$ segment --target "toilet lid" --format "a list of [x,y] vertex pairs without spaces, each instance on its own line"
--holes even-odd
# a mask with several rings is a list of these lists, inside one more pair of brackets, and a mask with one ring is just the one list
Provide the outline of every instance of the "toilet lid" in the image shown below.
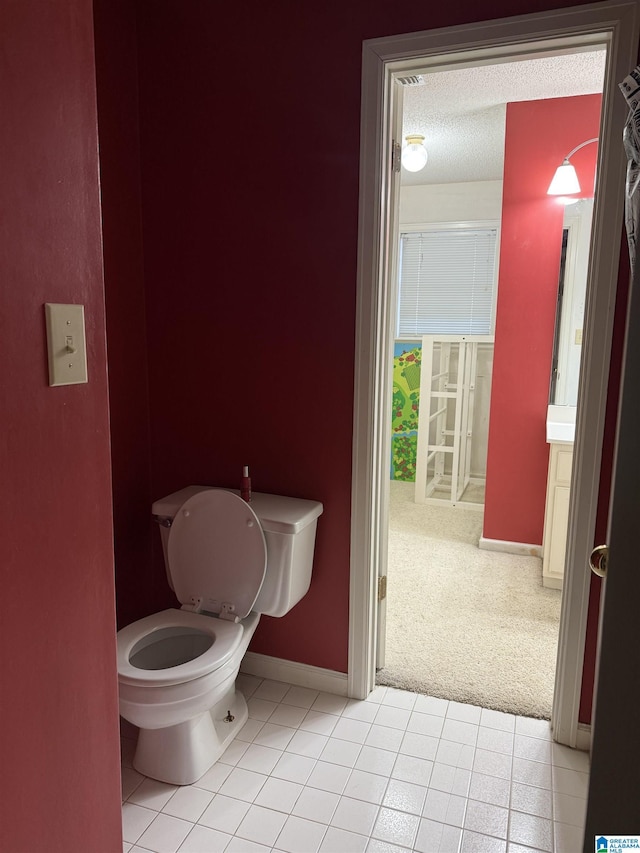
[[182,604],[191,604],[195,598],[202,598],[201,610],[219,614],[224,604],[234,605],[234,615],[243,618],[249,614],[261,588],[266,569],[266,542],[259,520],[248,503],[230,491],[209,489],[194,495],[185,501],[176,514],[169,532],[167,551],[168,565],[175,593]]

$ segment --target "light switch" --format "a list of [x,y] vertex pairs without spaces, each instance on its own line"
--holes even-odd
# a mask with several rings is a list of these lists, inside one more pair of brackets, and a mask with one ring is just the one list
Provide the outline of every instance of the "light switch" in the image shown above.
[[87,372],[84,312],[84,305],[45,303],[45,310],[48,348],[49,386],[88,383]]
[[576,345],[581,345],[582,343],[583,332],[582,328],[575,330],[575,336],[574,340]]

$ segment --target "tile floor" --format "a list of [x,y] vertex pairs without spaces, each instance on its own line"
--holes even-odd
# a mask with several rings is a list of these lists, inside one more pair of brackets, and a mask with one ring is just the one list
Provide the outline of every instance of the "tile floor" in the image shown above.
[[361,853],[437,853],[580,853],[589,773],[588,755],[551,742],[548,722],[515,716],[384,687],[378,688],[363,702],[277,682],[241,675],[237,684],[248,700],[249,720],[214,767],[192,786],[173,786],[145,778],[131,768],[136,734],[128,724],[123,725],[123,851],[131,853],[269,853]]

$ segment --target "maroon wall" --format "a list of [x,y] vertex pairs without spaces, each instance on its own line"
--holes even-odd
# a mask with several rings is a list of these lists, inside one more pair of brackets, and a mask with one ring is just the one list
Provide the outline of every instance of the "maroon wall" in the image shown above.
[[[250,465],[255,490],[322,500],[326,509],[319,522],[314,575],[309,595],[283,619],[262,618],[252,650],[341,671],[347,668],[353,357],[362,25],[339,16],[323,5],[290,8],[252,5],[251,15],[240,6],[220,5],[163,3],[142,6],[140,41],[142,171],[154,496],[193,482],[238,486],[242,465]],[[328,103],[328,90],[335,92],[337,104]],[[235,37],[241,33],[243,60]],[[297,145],[299,128],[306,144]],[[329,63],[327,51],[341,61]]]
[[163,609],[166,583],[157,583],[152,561],[152,547],[156,531],[152,529],[150,480],[148,375],[140,188],[140,153],[138,121],[137,53],[135,7],[129,0],[94,0],[97,93],[100,151],[106,315],[109,346],[109,385],[117,614],[119,626],[126,625],[151,611]]
[[[249,16],[245,7],[156,0],[138,5],[143,208],[150,387],[152,490],[154,498],[193,481],[236,487],[242,464],[251,465],[255,489],[320,499],[326,507],[319,524],[314,579],[308,596],[283,620],[262,619],[251,649],[345,672],[347,664],[352,397],[357,223],[361,45],[362,39],[568,5],[564,3],[494,3],[480,12],[472,2],[437,9],[375,2],[344,8],[343,4],[253,5]],[[572,136],[548,152],[547,175],[575,143]],[[541,512],[534,531],[489,537],[537,541]],[[540,457],[546,453],[543,416],[536,426]],[[154,565],[158,587],[165,583],[159,554]],[[546,476],[546,456],[535,473],[543,488]]]
[[[192,481],[237,485],[241,464],[251,464],[256,488],[322,499],[327,507],[319,528],[315,579],[308,599],[282,621],[264,619],[253,647],[262,652],[346,670],[351,443],[361,49],[362,39],[574,4],[565,0],[498,0],[482,10],[471,0],[435,8],[374,2],[236,5],[196,0],[139,0],[146,306],[142,303],[137,152],[134,22],[128,2],[96,5],[110,358],[120,606],[123,623],[170,601],[160,560],[150,563],[146,500]],[[1,7],[3,202],[8,215],[0,225],[0,262],[3,272],[2,471],[3,669],[2,759],[3,779],[0,848],[13,851],[119,851],[120,823],[107,390],[100,236],[91,4],[86,0],[7,0]],[[42,306],[45,301],[80,302],[86,307],[90,383],[77,387],[48,388]],[[151,422],[152,486],[147,486],[147,429]],[[147,355],[151,388],[147,409],[143,363]],[[145,313],[150,335],[143,346]]]
[[[483,534],[486,538],[542,545],[549,447],[546,441],[546,422],[557,297],[564,207],[546,192],[557,166],[576,145],[599,134],[601,95],[511,103],[507,107],[498,295],[488,450],[486,496]],[[597,148],[593,143],[572,157],[584,196],[592,195]]]
[[[0,401],[3,420],[0,467],[3,478],[0,539],[3,547],[2,572],[2,776],[0,849],[14,853],[113,851],[121,850],[119,754],[115,653],[115,629],[108,412],[99,196],[92,14],[90,0],[10,0],[0,6],[2,75],[0,136],[3,213],[0,228],[0,267],[2,271],[2,375]],[[89,384],[53,388],[48,386],[44,302],[80,303],[85,305]]]
[[[623,349],[630,289],[630,264],[626,236],[622,240],[614,319],[613,343],[609,373],[609,381],[603,442],[603,453],[594,542],[594,546],[608,542],[608,521],[615,441],[616,437],[620,384],[623,359]],[[602,581],[593,574],[591,579],[584,663],[579,712],[579,722],[591,723],[597,651],[599,613]]]

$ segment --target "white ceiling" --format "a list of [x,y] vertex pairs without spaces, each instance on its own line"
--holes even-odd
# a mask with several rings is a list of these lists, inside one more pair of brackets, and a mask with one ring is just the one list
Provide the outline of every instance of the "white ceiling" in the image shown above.
[[606,53],[604,49],[447,71],[427,71],[422,73],[423,82],[417,85],[404,86],[403,137],[411,133],[422,133],[429,157],[426,167],[418,173],[410,173],[402,169],[401,181],[403,185],[461,182],[502,179],[506,106],[508,102],[564,97],[602,92]]

